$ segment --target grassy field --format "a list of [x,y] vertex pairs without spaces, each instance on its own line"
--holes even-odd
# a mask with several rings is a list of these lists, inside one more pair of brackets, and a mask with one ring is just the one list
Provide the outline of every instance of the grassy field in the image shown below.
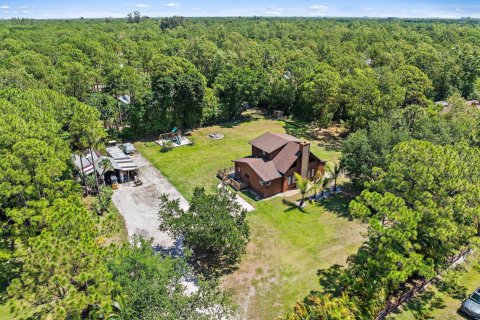
[[454,291],[446,290],[444,283],[439,282],[431,286],[424,292],[413,299],[406,305],[389,317],[390,320],[403,320],[426,319],[469,319],[458,312],[459,309],[464,299],[477,288],[480,287],[480,256],[478,253],[475,257],[469,257],[466,263],[462,264],[457,272],[458,276],[457,284]]
[[247,253],[236,271],[223,279],[223,288],[234,293],[236,301],[241,307],[242,319],[274,319],[292,309],[296,301],[300,301],[312,290],[321,290],[318,279],[317,271],[331,266],[335,264],[344,264],[347,257],[356,251],[362,240],[360,233],[361,226],[340,215],[345,209],[347,202],[341,199],[331,199],[321,206],[311,204],[307,206],[306,212],[302,212],[297,209],[291,209],[282,202],[283,198],[276,198],[266,201],[257,202],[257,210],[249,214],[248,219],[251,230],[251,240],[247,247]]
[[[252,236],[246,253],[236,271],[222,279],[222,287],[233,293],[242,313],[242,319],[273,319],[291,310],[296,301],[303,299],[310,291],[320,289],[317,271],[335,264],[344,264],[348,255],[354,253],[362,241],[361,233],[363,229],[357,222],[351,221],[344,216],[348,201],[340,198],[330,200],[321,205],[309,204],[304,212],[289,207],[283,203],[283,198],[279,197],[256,202],[243,196],[257,208],[247,216]],[[267,131],[283,133],[295,129],[299,137],[303,128],[282,121],[270,120],[259,117],[249,121],[229,126],[216,126],[195,130],[191,136],[196,145],[176,148],[166,153],[159,153],[159,147],[148,143],[139,142],[135,144],[136,148],[162,172],[188,199],[194,186],[201,186],[212,189],[220,182],[215,176],[218,169],[232,165],[231,160],[250,154],[251,148],[248,141]],[[330,162],[336,160],[341,153],[330,145],[325,146],[318,141],[311,141],[311,150],[321,158]],[[225,139],[215,141],[206,137],[213,132],[224,133]]]
[[[159,153],[160,147],[155,144],[138,142],[134,146],[156,167],[165,175],[185,197],[190,198],[192,190],[195,186],[203,186],[212,189],[220,182],[214,178],[218,170],[224,168],[233,166],[232,160],[249,155],[251,151],[251,147],[248,142],[263,133],[268,131],[280,133],[284,133],[287,125],[282,121],[269,120],[260,117],[247,122],[223,126],[213,126],[195,130],[190,138],[194,141],[194,145],[175,148],[171,151],[166,153]],[[313,142],[310,149],[320,158],[327,161],[332,161],[340,155],[340,151],[328,151],[317,143]],[[224,140],[213,140],[208,137],[208,133],[218,132],[224,134]]]

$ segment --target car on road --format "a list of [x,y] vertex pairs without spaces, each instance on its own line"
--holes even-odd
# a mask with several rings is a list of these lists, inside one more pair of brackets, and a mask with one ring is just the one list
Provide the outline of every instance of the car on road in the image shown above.
[[473,319],[480,319],[480,288],[477,288],[462,304],[461,308],[461,312]]

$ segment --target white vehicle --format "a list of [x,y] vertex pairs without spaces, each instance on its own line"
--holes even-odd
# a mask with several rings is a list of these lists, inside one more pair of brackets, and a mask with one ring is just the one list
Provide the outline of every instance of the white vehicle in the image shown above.
[[135,147],[130,143],[126,143],[120,146],[123,152],[128,155],[129,154],[135,153],[136,151]]

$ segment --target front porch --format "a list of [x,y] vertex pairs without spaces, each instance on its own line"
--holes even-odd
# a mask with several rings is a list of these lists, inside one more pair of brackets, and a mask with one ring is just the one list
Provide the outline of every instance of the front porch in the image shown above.
[[235,167],[227,167],[229,168],[225,168],[218,170],[217,175],[218,178],[221,179],[223,184],[232,186],[236,191],[239,191],[249,187],[250,186],[250,182],[241,180],[235,173],[234,168]]

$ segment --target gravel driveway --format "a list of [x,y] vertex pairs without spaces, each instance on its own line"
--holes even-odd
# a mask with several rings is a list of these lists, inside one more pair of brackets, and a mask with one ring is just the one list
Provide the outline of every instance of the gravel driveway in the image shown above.
[[167,193],[171,199],[180,199],[180,207],[185,210],[188,209],[188,203],[185,199],[165,177],[147,160],[139,154],[132,156],[134,162],[140,167],[140,173],[143,183],[141,186],[135,186],[133,182],[129,183],[121,184],[119,189],[114,192],[112,199],[115,205],[124,218],[129,237],[136,235],[140,235],[146,238],[153,239],[153,245],[165,248],[171,247],[175,244],[173,239],[167,234],[158,230],[159,220],[158,216],[159,204],[159,198],[161,194]]

